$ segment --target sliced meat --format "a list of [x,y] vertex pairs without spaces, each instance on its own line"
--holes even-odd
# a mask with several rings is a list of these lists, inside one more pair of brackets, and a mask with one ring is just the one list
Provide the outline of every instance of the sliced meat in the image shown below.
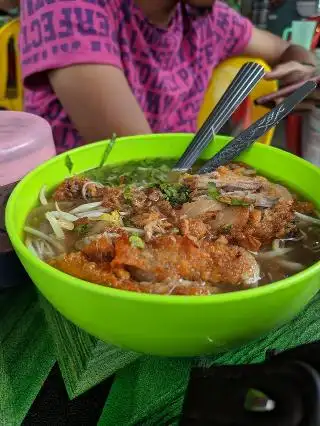
[[281,200],[292,201],[293,197],[289,190],[283,186],[282,185],[273,183],[265,179],[264,182],[261,192],[264,195],[271,198],[275,198],[277,200]]
[[223,196],[229,196],[230,198],[267,208],[275,205],[278,200],[282,199],[288,201],[293,199],[292,195],[288,189],[281,185],[270,182],[269,180],[263,177],[252,174],[247,175],[248,169],[239,166],[235,168],[222,167],[217,169],[216,173],[217,175],[214,180],[216,186]]
[[259,178],[258,177],[250,178],[248,177],[247,179],[243,178],[239,179],[239,176],[232,176],[232,178],[227,176],[225,179],[218,179],[214,182],[217,188],[220,189],[220,188],[227,192],[242,190],[251,191],[256,191],[261,188],[262,184]]
[[[218,189],[222,189],[227,192],[238,191],[256,191],[262,187],[265,178],[258,176],[247,176],[239,173],[236,169],[232,170],[227,167],[219,167],[216,172],[217,175],[214,182]],[[245,169],[240,168],[243,172]]]
[[253,194],[254,202],[255,207],[270,208],[274,207],[278,200],[278,198],[270,196],[267,195],[261,192],[262,193]]
[[242,284],[246,284],[251,285],[259,279],[259,267],[254,257],[243,249],[238,247],[222,244],[217,244],[208,242],[204,242],[199,246],[195,245],[188,237],[166,235],[154,239],[142,249],[132,248],[127,238],[120,238],[116,240],[115,247],[115,257],[111,263],[112,267],[116,267],[135,268],[148,274],[148,277],[154,281],[163,281],[169,279],[183,279],[193,281],[205,281],[214,284],[222,283],[236,286]]
[[231,204],[235,200],[241,203],[243,203],[256,206],[257,207],[269,208],[274,206],[278,202],[278,198],[268,196],[260,192],[255,193],[248,191],[233,191],[229,192],[221,191],[222,195],[219,199],[222,200],[228,204]]

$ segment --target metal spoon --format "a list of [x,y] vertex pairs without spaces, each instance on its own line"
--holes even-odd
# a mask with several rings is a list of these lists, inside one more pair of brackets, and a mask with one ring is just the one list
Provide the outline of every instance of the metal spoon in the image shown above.
[[254,62],[248,62],[242,66],[240,70],[237,74],[224,94],[210,114],[203,125],[198,131],[184,153],[178,161],[173,170],[178,171],[187,170],[191,168],[203,150],[211,141],[213,136],[218,133],[218,132],[231,116],[233,113],[263,77],[265,73],[262,66]]
[[275,126],[292,111],[297,104],[298,104],[312,92],[317,88],[317,83],[309,81],[302,86],[285,99],[285,100],[245,130],[237,137],[232,140],[200,168],[197,173],[201,174],[210,172],[223,165],[231,161],[248,148],[261,136]]

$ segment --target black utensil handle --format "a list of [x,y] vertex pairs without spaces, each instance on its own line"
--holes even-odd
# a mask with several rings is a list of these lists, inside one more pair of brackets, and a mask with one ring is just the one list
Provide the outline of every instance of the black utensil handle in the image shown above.
[[264,75],[264,68],[260,65],[254,62],[250,62],[243,65],[238,73],[216,106],[209,115],[203,125],[199,130],[174,168],[175,170],[188,169],[193,165],[202,151],[210,142],[212,138],[222,127],[227,121]]
[[266,114],[260,119],[254,123],[247,129],[229,143],[199,169],[198,173],[201,174],[210,172],[223,165],[231,161],[246,149],[261,136],[276,125],[292,111],[297,104],[298,104],[314,90],[315,90],[318,84],[309,81],[302,86],[289,96],[281,103],[272,110]]

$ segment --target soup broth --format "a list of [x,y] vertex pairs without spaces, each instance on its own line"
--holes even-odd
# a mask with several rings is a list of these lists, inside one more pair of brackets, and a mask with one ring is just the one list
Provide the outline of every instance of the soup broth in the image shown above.
[[247,289],[283,279],[306,268],[317,261],[320,256],[320,220],[311,202],[304,201],[285,187],[257,174],[255,170],[241,163],[231,163],[209,174],[197,175],[197,166],[189,173],[178,174],[171,172],[176,160],[155,159],[103,167],[67,179],[59,185],[49,198],[44,187],[40,194],[40,206],[31,211],[26,224],[26,245],[39,258],[64,272],[87,281],[124,290],[160,294],[191,295],[205,295]]

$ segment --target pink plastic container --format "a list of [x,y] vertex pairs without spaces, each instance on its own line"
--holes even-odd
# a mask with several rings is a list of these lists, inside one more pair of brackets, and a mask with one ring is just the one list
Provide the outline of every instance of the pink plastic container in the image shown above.
[[56,153],[51,128],[47,121],[38,116],[24,112],[0,111],[0,187],[15,182],[19,180],[30,171],[43,162],[54,156]]
[[24,112],[4,111],[0,111],[0,267],[2,274],[0,277],[0,289],[6,287],[11,287],[19,283],[24,275],[21,265],[13,251],[5,230],[4,218],[5,206],[8,198],[11,192],[20,179],[37,166],[54,156],[56,152],[53,138],[51,128],[47,121],[38,116]]

